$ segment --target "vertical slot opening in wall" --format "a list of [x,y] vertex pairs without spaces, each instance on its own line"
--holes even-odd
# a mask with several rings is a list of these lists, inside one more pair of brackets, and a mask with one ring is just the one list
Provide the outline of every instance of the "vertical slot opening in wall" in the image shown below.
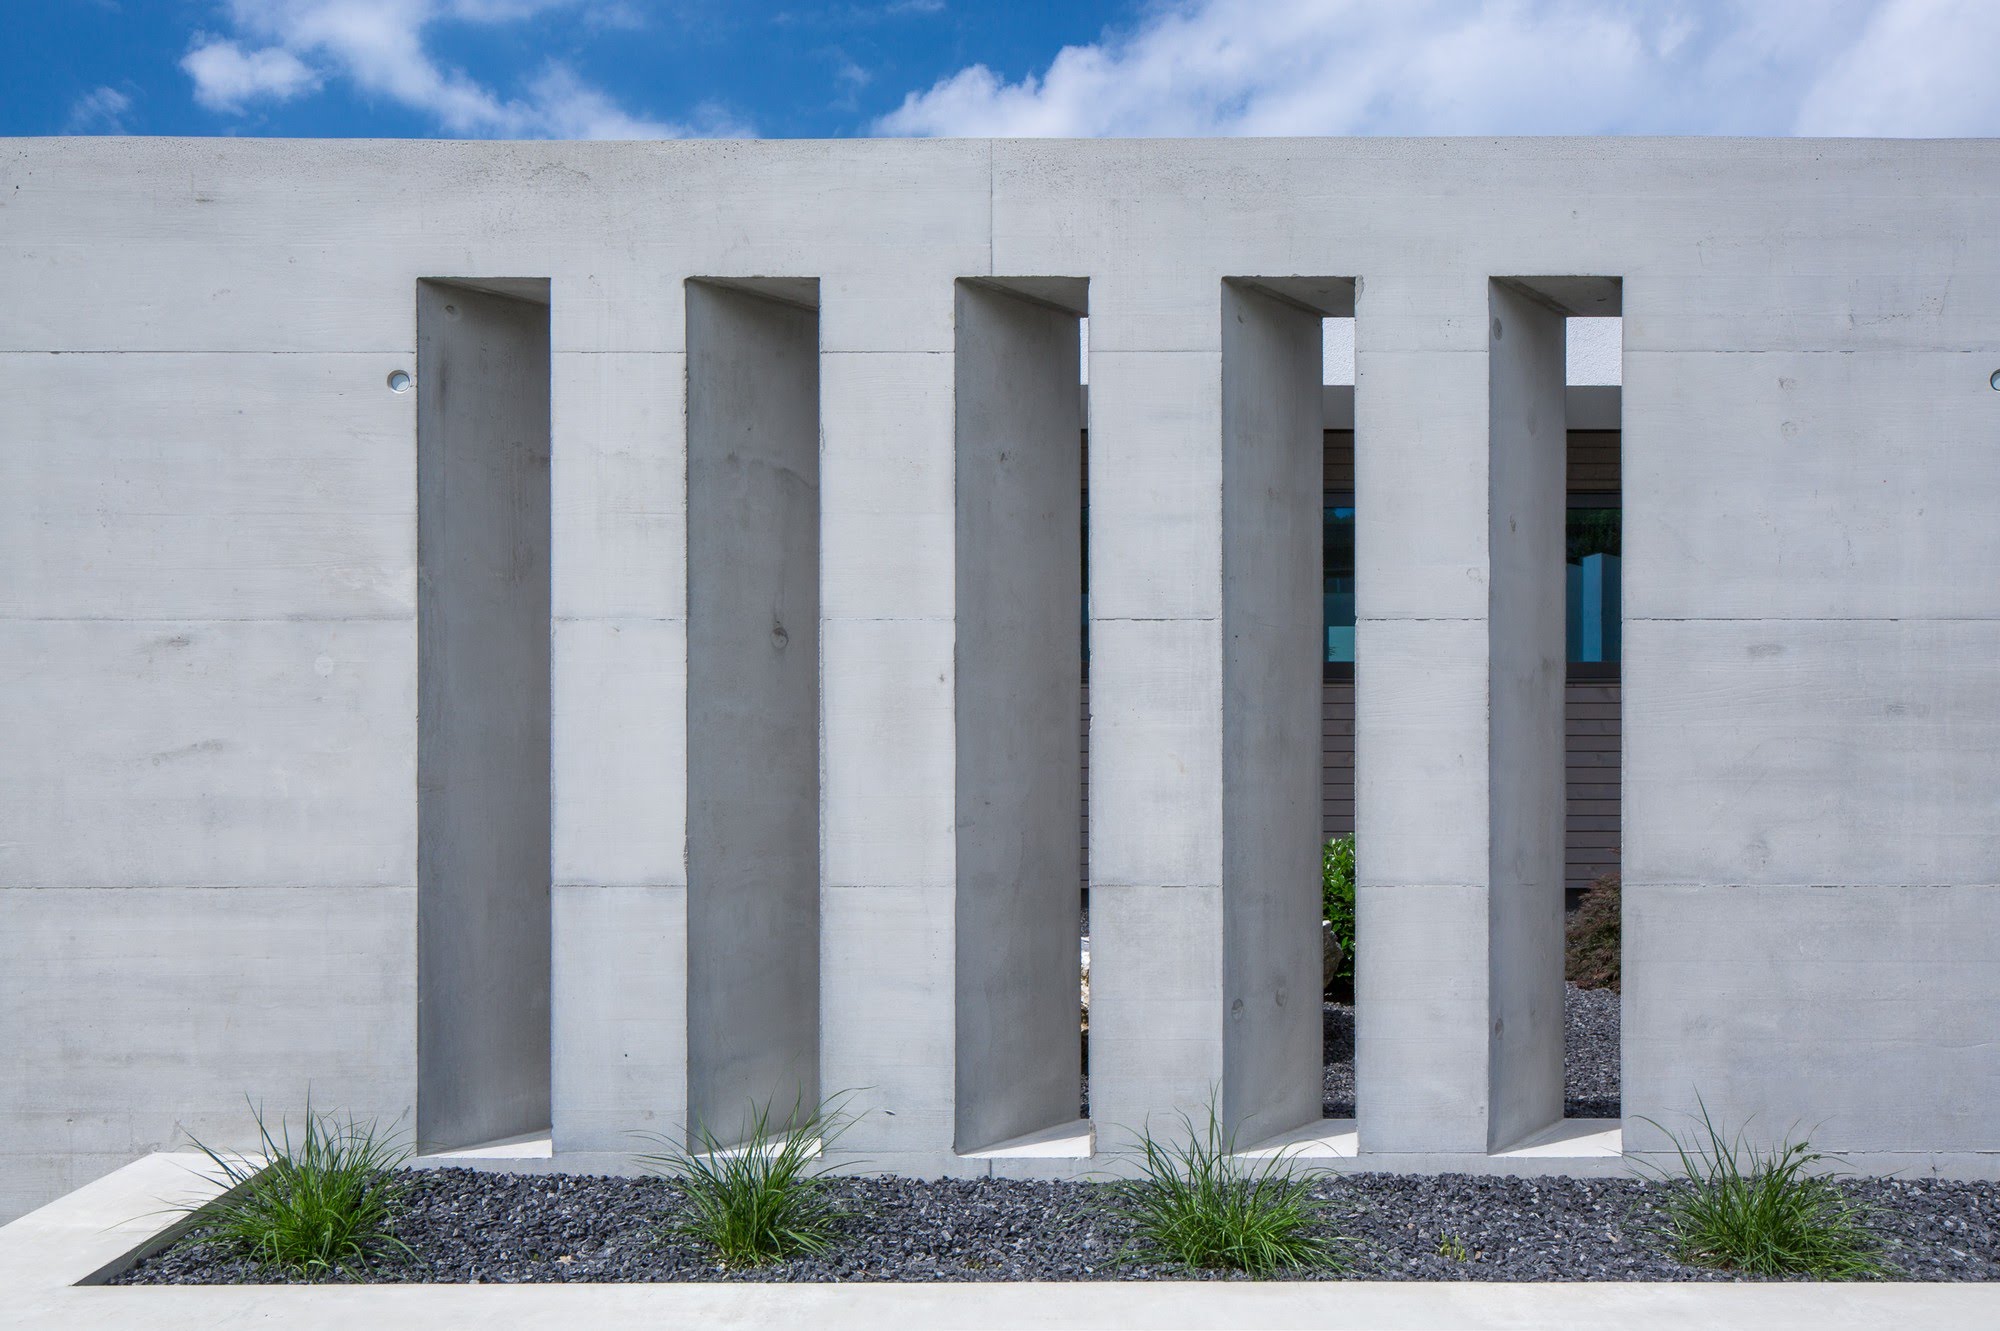
[[1566,991],[1564,982],[1567,774],[1569,454],[1568,319],[1617,317],[1623,292],[1618,278],[1576,276],[1495,278],[1489,289],[1489,569],[1487,630],[1489,694],[1488,1035],[1488,1149],[1497,1152],[1553,1146],[1571,1154],[1586,1147],[1570,1140],[1593,1125],[1565,1120]]
[[1622,318],[1598,317],[1566,319],[1567,428],[1565,774],[1565,929],[1574,942],[1566,961],[1565,1119],[1615,1120],[1622,1116],[1620,993],[1607,985],[1607,929],[1609,964],[1617,964],[1617,911],[1621,840],[1622,550]]
[[1328,633],[1326,471],[1329,398],[1351,410],[1352,393],[1328,392],[1328,346],[1351,333],[1356,289],[1352,278],[1261,277],[1225,279],[1221,300],[1222,774],[1224,980],[1222,1118],[1237,1140],[1253,1148],[1341,1153],[1343,1123],[1327,1123],[1327,1057],[1321,861],[1325,813],[1323,733],[1329,645],[1343,635]]
[[687,280],[688,612],[688,1109],[690,1124],[727,1146],[747,1140],[755,1112],[767,1108],[774,1129],[816,1109],[819,1099],[819,360],[819,291],[817,278],[765,278]]
[[1077,716],[1079,755],[1078,827],[1079,839],[1079,960],[1080,982],[1079,1009],[1082,1034],[1079,1051],[1082,1086],[1079,1098],[1079,1117],[1090,1120],[1089,1076],[1090,982],[1091,954],[1089,882],[1090,685],[1089,516],[1089,318],[1079,317],[1078,412],[1079,464],[1079,598],[1080,696]]
[[1325,968],[1330,977],[1322,996],[1323,1117],[1337,1122],[1328,1131],[1349,1132],[1356,1114],[1353,907],[1356,667],[1355,564],[1356,497],[1354,458],[1355,390],[1354,317],[1336,317],[1323,320],[1322,397],[1322,670],[1320,740],[1320,799],[1323,884],[1329,859],[1341,884],[1331,905],[1322,905],[1323,927],[1332,945]]
[[423,279],[417,286],[418,653],[418,970],[416,1144],[420,1152],[451,1149],[547,1133],[550,1121],[550,490],[549,284],[546,279]]
[[1079,398],[1081,321],[1088,311],[1085,279],[1053,278],[961,279],[955,289],[956,655],[955,1145],[959,1152],[1088,1153],[1089,1127],[1078,1119],[1082,1101],[1078,915],[1082,781],[1077,749],[1084,648],[1077,618],[1083,563]]

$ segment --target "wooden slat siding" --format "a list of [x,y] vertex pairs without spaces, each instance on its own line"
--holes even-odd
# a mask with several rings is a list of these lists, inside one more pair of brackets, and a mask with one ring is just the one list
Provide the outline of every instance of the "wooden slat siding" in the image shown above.
[[1569,431],[1568,436],[1568,489],[1572,492],[1618,492],[1621,488],[1620,457],[1620,433],[1615,431]]
[[1354,465],[1353,446],[1354,432],[1350,430],[1325,430],[1323,434],[1323,494],[1352,494],[1354,490]]
[[1620,825],[1619,710],[1621,686],[1617,680],[1571,680],[1566,688],[1566,887],[1574,893],[1588,887],[1601,874],[1618,866]]
[[1082,774],[1081,789],[1080,833],[1081,837],[1080,860],[1081,885],[1086,894],[1089,886],[1089,822],[1088,818],[1089,782],[1089,688],[1087,674],[1081,689],[1079,744]]
[[[1566,688],[1567,744],[1566,769],[1566,887],[1577,892],[1588,887],[1600,874],[1617,866],[1620,832],[1619,744],[1617,713],[1620,685],[1615,681],[1571,681]],[[1353,731],[1355,684],[1350,681],[1323,681],[1322,734],[1322,836],[1349,835],[1354,829],[1354,754]]]
[[[1570,680],[1566,690],[1566,887],[1572,895],[1589,887],[1599,875],[1618,866],[1621,830],[1620,789],[1621,687],[1617,679]],[[1619,431],[1572,431],[1568,433],[1567,485],[1571,494],[1617,494],[1622,486]]]
[[[1620,458],[1620,433],[1615,431],[1570,431],[1568,435],[1568,490],[1573,493],[1617,493],[1621,487]],[[1323,493],[1352,495],[1355,489],[1353,443],[1354,435],[1351,430],[1325,430],[1323,434]]]
[[1355,683],[1351,680],[1324,680],[1323,684],[1322,729],[1322,837],[1346,835],[1354,831],[1354,715]]

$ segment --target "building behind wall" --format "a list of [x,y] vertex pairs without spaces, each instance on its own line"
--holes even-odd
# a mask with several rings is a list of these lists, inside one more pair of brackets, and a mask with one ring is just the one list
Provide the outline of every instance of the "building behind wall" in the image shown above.
[[[1566,815],[1565,889],[1571,903],[1603,875],[1618,869],[1619,821],[1620,662],[1618,632],[1620,502],[1618,388],[1594,385],[1569,393],[1566,466],[1572,572],[1568,596],[1573,622],[1566,637],[1565,740]],[[1327,641],[1322,708],[1322,829],[1328,838],[1354,833],[1354,735],[1355,699],[1353,545],[1355,493],[1351,390],[1330,386],[1324,448],[1324,482]]]
[[[1865,1172],[1991,1173],[2000,1153],[2000,1064],[1983,1055],[2000,1014],[2000,451],[1993,447],[2000,356],[2000,144],[1645,140],[490,144],[59,139],[0,144],[0,1212],[12,1215],[154,1148],[250,1145],[244,1099],[405,1120],[447,1152],[487,1133],[534,1138],[571,1169],[627,1168],[633,1133],[672,1133],[746,1095],[858,1088],[846,1147],[874,1168],[926,1174],[1080,1174],[1108,1166],[1123,1127],[1219,1105],[1230,1128],[1337,1168],[1619,1171],[1694,1103],[1757,1132],[1802,1123]],[[1561,896],[1601,863],[1614,802],[1625,906],[1623,1126],[1559,1121]],[[1359,828],[1358,1119],[1318,1120],[1315,843],[1345,815]],[[993,1012],[1067,1027],[1071,972],[1069,665],[1079,564],[1088,568],[1089,1121],[1070,1117],[1067,1057],[1044,1058]],[[1353,812],[1326,785],[1325,514],[1353,495]],[[1626,328],[1616,444],[1569,414],[1562,320],[1619,315]],[[1318,367],[1320,321],[1352,317],[1357,345],[1351,440],[1329,439]],[[1608,484],[1618,491],[1621,605],[1564,531]],[[1068,366],[1082,312],[1090,319],[1086,512],[1072,509]],[[1022,799],[1010,774],[1059,751],[1063,779]],[[1017,735],[989,701],[1010,689],[1040,705]],[[1012,487],[1000,513],[961,483],[979,473]],[[731,765],[740,740],[773,779]]]
[[[1620,506],[1618,388],[1593,385],[1571,395],[1566,467],[1569,533],[1576,554],[1569,591],[1573,620],[1566,645],[1565,734],[1566,820],[1565,891],[1569,905],[1601,877],[1618,869],[1620,704],[1618,618]],[[1352,385],[1328,385],[1325,394],[1327,426],[1323,431],[1324,619],[1326,628],[1321,715],[1321,829],[1327,839],[1355,832],[1354,454]],[[1080,747],[1086,787],[1089,763],[1087,687],[1081,715]],[[1085,889],[1088,883],[1087,807],[1082,818]],[[1595,605],[1598,614],[1585,624],[1584,605]],[[1602,616],[1605,605],[1613,607],[1607,624]]]

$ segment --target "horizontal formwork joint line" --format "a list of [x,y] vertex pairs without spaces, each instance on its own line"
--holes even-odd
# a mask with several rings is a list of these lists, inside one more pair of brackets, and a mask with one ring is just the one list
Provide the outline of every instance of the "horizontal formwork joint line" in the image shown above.
[[685,879],[662,879],[631,882],[607,882],[596,880],[557,879],[550,885],[557,890],[593,890],[616,891],[639,890],[681,890],[687,886]]
[[[415,878],[406,882],[371,882],[346,884],[269,882],[245,883],[89,884],[43,884],[12,882],[0,884],[0,891],[41,892],[91,892],[124,893],[189,891],[198,892],[276,891],[283,892],[335,892],[416,891]],[[0,842],[0,849],[19,843]]]
[[1167,890],[1206,890],[1219,889],[1224,885],[1220,882],[1181,883],[1139,882],[1122,881],[1094,877],[1089,881],[1092,889],[1100,887],[1126,889]]
[[1890,892],[1947,890],[1984,891],[2000,891],[2000,883],[1982,882],[1936,883],[1865,883],[1757,882],[1669,880],[1648,880],[1626,876],[1622,887],[1628,892],[1641,892],[1651,890],[1693,890],[1727,892],[1779,891],[1845,891]]
[[1882,344],[1854,347],[1789,348],[1771,347],[1718,348],[1710,346],[1695,348],[1673,348],[1634,346],[1628,341],[1623,348],[1623,355],[1694,357],[1734,356],[1847,356],[1958,355],[1984,358],[1994,355],[2000,347],[1967,349],[1961,345],[1946,347],[1905,346],[1891,341]]
[[2000,613],[1961,615],[1870,615],[1864,614],[1812,616],[1800,615],[1625,616],[1625,623],[1915,623],[1982,623],[2000,621]]
[[1430,881],[1412,882],[1406,879],[1383,881],[1357,879],[1356,888],[1390,888],[1398,890],[1424,890],[1433,889],[1444,890],[1477,889],[1484,890],[1490,887],[1489,882],[1449,881]]
[[1222,616],[1207,614],[1189,614],[1183,615],[1140,616],[1092,616],[1091,620],[1092,624],[1136,623],[1175,623],[1198,622],[1219,622]]
[[178,348],[0,348],[0,356],[94,356],[190,356],[219,357],[223,356],[343,358],[413,357],[415,348],[354,349]]
[[81,615],[73,616],[0,614],[0,622],[39,623],[90,623],[175,626],[210,624],[301,623],[413,623],[417,617],[414,605],[408,612],[391,614],[360,613],[316,615],[310,614],[285,614],[226,616],[183,616],[177,617],[110,615]]

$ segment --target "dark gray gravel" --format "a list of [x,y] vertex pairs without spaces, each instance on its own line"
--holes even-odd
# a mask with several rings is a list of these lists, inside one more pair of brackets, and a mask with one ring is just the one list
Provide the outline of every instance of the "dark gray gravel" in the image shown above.
[[[397,1230],[416,1251],[416,1259],[374,1270],[371,1278],[391,1282],[1091,1280],[1189,1278],[1178,1268],[1117,1260],[1129,1237],[1099,1185],[1051,1182],[847,1179],[832,1184],[852,1212],[845,1238],[823,1258],[794,1260],[755,1270],[726,1271],[690,1240],[659,1235],[660,1222],[677,1211],[673,1190],[658,1180],[437,1171],[415,1174]],[[1300,1277],[1390,1280],[1712,1280],[1733,1276],[1681,1265],[1665,1253],[1654,1229],[1660,1184],[1639,1181],[1426,1176],[1356,1175],[1324,1180],[1318,1188],[1335,1207],[1337,1231],[1351,1239],[1349,1270]],[[1849,1192],[1877,1206],[1892,1260],[1905,1278],[1924,1280],[2000,1279],[2000,1188],[1990,1184],[1852,1181]],[[122,1284],[283,1282],[239,1260],[187,1240],[117,1279]]]
[[1607,989],[1587,990],[1565,984],[1565,1118],[1621,1118],[1621,1019],[1620,994]]
[[[1565,1118],[1620,1118],[1620,996],[1610,990],[1585,990],[1565,984]],[[1355,1118],[1354,1041],[1354,1010],[1352,1005],[1327,1001],[1324,1005],[1323,1026],[1325,1060],[1323,1114],[1330,1118]]]

